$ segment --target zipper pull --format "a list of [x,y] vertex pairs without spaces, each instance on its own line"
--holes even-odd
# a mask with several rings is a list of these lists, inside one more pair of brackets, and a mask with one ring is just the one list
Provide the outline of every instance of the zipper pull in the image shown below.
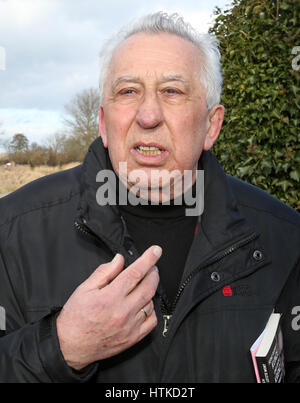
[[163,337],[166,337],[166,335],[168,331],[170,319],[172,318],[172,315],[163,315],[164,324],[164,328],[162,333]]

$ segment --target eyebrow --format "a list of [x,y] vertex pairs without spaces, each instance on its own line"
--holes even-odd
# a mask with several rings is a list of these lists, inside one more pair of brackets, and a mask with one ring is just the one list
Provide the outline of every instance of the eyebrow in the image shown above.
[[114,93],[115,88],[120,84],[129,82],[142,83],[142,82],[138,77],[130,76],[123,76],[119,77],[112,83],[111,88]]
[[[113,92],[118,85],[123,83],[127,83],[129,82],[142,84],[143,82],[139,77],[131,76],[122,76],[120,77],[119,77],[112,83],[111,88]],[[181,75],[177,74],[170,74],[172,75],[167,75],[162,77],[159,81],[159,84],[173,81],[180,82],[186,85],[187,81]]]

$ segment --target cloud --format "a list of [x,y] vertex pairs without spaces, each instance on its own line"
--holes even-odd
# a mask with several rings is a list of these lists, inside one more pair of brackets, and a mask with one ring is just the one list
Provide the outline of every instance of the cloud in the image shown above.
[[2,130],[4,133],[0,139],[12,137],[15,133],[22,133],[28,137],[31,142],[43,143],[46,138],[56,132],[61,125],[61,115],[55,111],[48,110],[42,111],[38,109],[0,109],[0,127],[0,134]]
[[104,40],[126,22],[144,13],[159,10],[179,11],[198,28],[202,30],[207,30],[207,21],[211,19],[212,7],[207,8],[205,1],[160,0],[149,3],[145,1],[132,0],[125,2],[121,0],[102,1],[93,0],[0,0],[0,45],[6,49],[6,70],[0,72],[0,83],[1,87],[0,108],[25,108],[60,109],[74,94],[82,89],[92,86],[97,86],[98,74],[98,54]]
[[97,85],[98,61],[98,44],[101,39],[101,31],[89,20],[70,20],[67,13],[61,12],[63,2],[44,0],[11,0],[0,2],[0,36],[2,43],[0,43],[6,50],[6,70],[0,74],[1,89],[0,108],[23,108],[60,109],[75,92],[87,87]]
[[[42,129],[41,122],[34,111],[40,110],[48,126],[54,127],[60,119],[53,117],[62,113],[63,107],[77,92],[90,87],[97,87],[99,74],[98,57],[99,51],[105,40],[125,23],[143,14],[160,10],[167,10],[171,12],[179,12],[202,31],[207,31],[207,22],[211,20],[213,5],[205,0],[154,0],[150,2],[146,0],[0,0],[0,47],[5,48],[6,69],[0,71],[0,118],[6,128],[6,132],[13,135],[15,131],[23,131],[22,126],[18,126],[5,117],[9,109],[16,114],[17,110],[25,115],[28,111],[31,127],[25,126],[29,133],[46,132],[47,128]],[[214,0],[215,5],[224,5],[225,0]],[[50,126],[50,118],[54,123]],[[45,119],[48,112],[49,119]]]

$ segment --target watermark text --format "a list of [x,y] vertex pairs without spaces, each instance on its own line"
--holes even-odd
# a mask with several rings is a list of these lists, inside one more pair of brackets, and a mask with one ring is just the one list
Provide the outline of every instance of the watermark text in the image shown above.
[[162,203],[165,205],[183,205],[186,207],[185,212],[186,216],[198,216],[202,214],[204,209],[204,170],[185,170],[183,174],[178,170],[169,171],[164,169],[152,169],[148,171],[141,169],[135,169],[127,172],[127,162],[120,162],[118,172],[119,181],[114,171],[110,170],[103,170],[99,171],[96,177],[96,182],[101,184],[96,193],[96,200],[99,206],[109,205],[113,206],[118,205],[122,206],[129,205],[135,206],[140,205],[156,205]]
[[291,325],[293,330],[297,331],[300,330],[300,306],[294,306],[292,309],[291,314],[296,316],[292,319],[292,321]]
[[293,70],[298,71],[300,68],[300,46],[295,46],[292,50],[292,52],[290,52],[294,55],[298,55],[297,56],[293,58],[292,62],[292,66]]
[[0,306],[0,335],[1,333],[1,332],[5,332],[6,330],[6,313],[4,307]]

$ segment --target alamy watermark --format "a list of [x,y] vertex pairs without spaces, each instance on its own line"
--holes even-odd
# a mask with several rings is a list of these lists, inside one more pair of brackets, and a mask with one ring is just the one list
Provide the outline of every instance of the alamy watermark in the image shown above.
[[296,315],[292,320],[291,326],[293,330],[297,331],[300,330],[300,306],[294,306],[292,309],[291,313],[292,315]]
[[298,71],[300,68],[300,46],[295,46],[292,50],[292,52],[290,52],[294,55],[298,55],[297,56],[293,58],[292,62],[292,66],[293,70]]
[[6,70],[6,52],[4,47],[0,46],[0,70]]
[[4,307],[0,306],[0,335],[1,333],[1,332],[5,332],[6,330],[6,313]]
[[114,171],[110,170],[103,170],[99,171],[96,177],[96,182],[101,184],[96,193],[96,200],[99,206],[109,205],[113,206],[120,205],[131,205],[135,206],[140,205],[156,205],[160,203],[167,205],[186,205],[185,214],[188,216],[198,216],[202,214],[204,209],[204,170],[185,170],[183,174],[178,170],[169,171],[165,169],[152,169],[147,172],[142,169],[134,169],[128,172],[127,167],[127,162],[120,162],[118,172],[119,181]]

